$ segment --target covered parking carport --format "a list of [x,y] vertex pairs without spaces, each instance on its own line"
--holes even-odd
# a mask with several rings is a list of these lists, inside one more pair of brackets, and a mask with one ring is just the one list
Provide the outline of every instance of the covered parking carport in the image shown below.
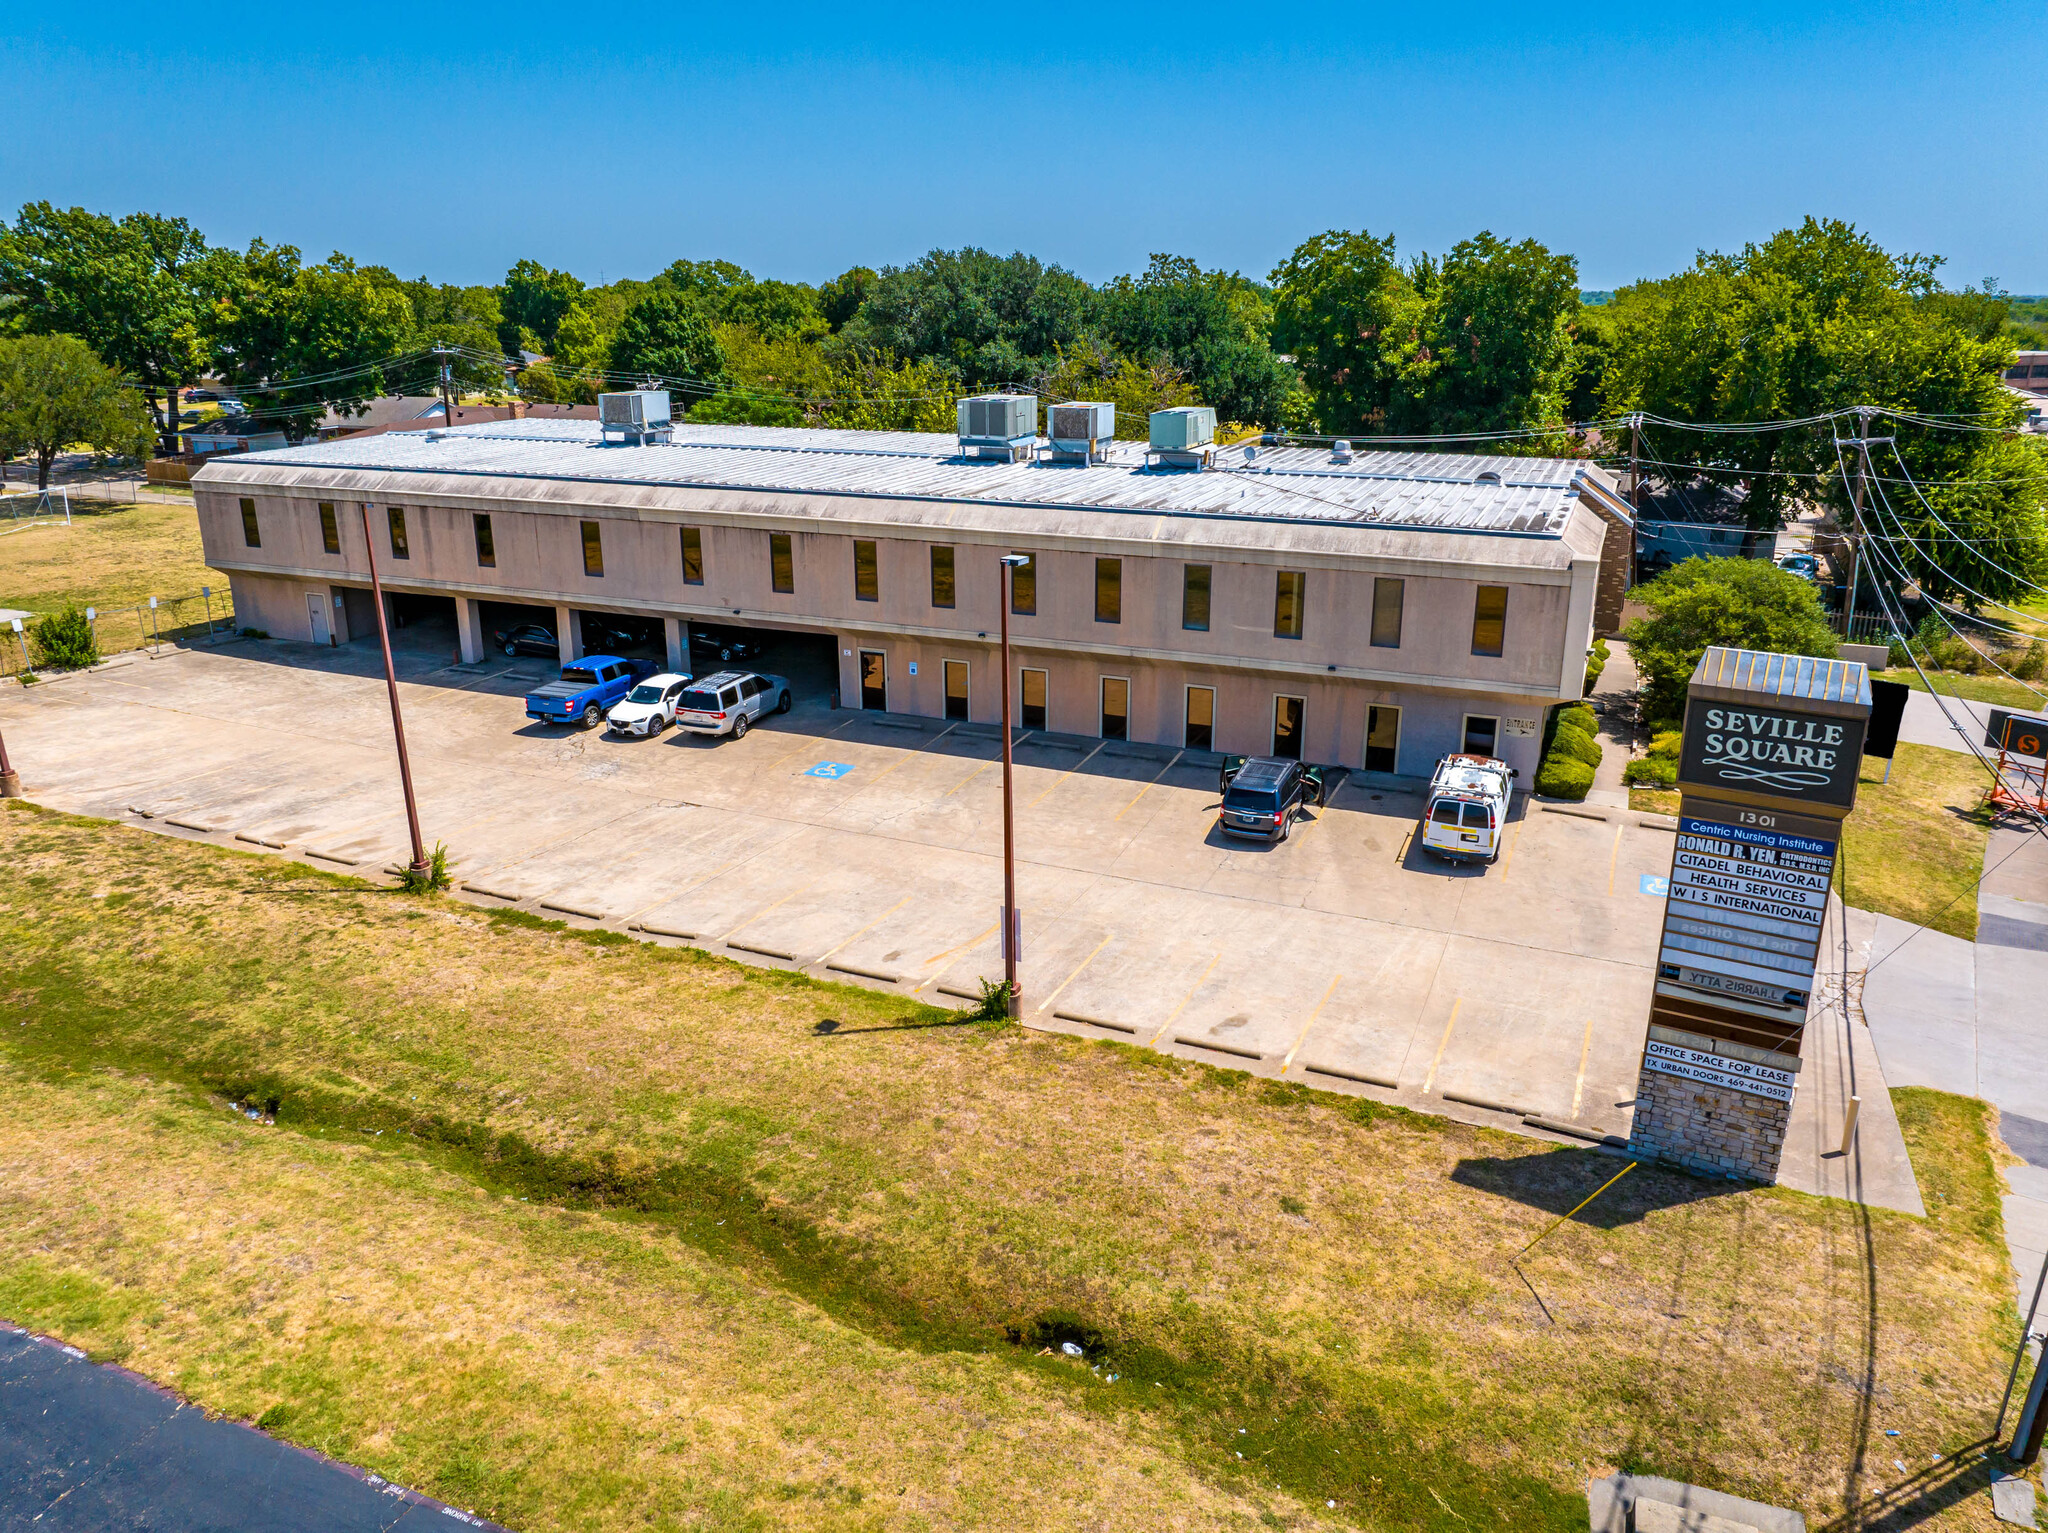
[[696,676],[723,669],[756,671],[785,677],[798,701],[836,698],[837,672],[837,637],[833,632],[769,626],[737,617],[712,623],[688,624],[687,669]]

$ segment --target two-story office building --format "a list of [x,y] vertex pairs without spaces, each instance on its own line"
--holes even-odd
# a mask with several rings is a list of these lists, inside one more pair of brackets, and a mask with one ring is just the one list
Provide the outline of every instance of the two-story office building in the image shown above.
[[[1629,571],[1628,507],[1603,472],[1583,462],[1266,446],[1218,449],[1205,469],[1148,467],[1144,444],[1115,444],[1102,462],[975,460],[951,436],[678,424],[667,443],[604,443],[596,423],[525,420],[428,433],[399,433],[235,456],[194,479],[208,563],[229,576],[239,621],[279,637],[337,644],[374,635],[363,507],[386,592],[450,604],[464,659],[481,657],[505,605],[535,608],[574,656],[586,613],[660,619],[672,668],[686,668],[690,624],[808,635],[836,677],[840,704],[958,720],[997,722],[1008,684],[1020,727],[1205,750],[1284,754],[1398,775],[1426,775],[1445,751],[1497,753],[1533,780],[1545,706],[1579,696],[1591,637],[1613,627]],[[1002,555],[1026,554],[1009,599],[1014,676],[997,675]]]

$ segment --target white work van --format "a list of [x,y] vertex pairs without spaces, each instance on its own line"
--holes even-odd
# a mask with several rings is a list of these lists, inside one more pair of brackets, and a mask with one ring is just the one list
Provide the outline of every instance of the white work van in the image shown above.
[[1428,851],[1447,860],[1496,861],[1503,843],[1515,771],[1500,759],[1472,754],[1452,754],[1440,759],[1430,787],[1422,825],[1422,846]]

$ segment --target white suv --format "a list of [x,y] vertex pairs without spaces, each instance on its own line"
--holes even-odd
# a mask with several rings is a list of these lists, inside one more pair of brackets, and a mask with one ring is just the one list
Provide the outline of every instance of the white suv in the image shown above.
[[606,719],[608,730],[624,735],[655,736],[675,720],[678,702],[691,679],[688,675],[666,673],[650,676],[635,686],[629,694],[611,708]]
[[743,736],[754,720],[770,712],[787,713],[793,702],[788,680],[777,676],[735,671],[719,673],[693,681],[680,695],[674,720],[680,729],[698,734]]

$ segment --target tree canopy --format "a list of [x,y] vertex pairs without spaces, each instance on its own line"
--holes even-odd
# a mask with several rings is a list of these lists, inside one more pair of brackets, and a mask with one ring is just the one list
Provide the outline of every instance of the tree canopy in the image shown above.
[[1631,592],[1632,598],[1650,609],[1650,616],[1632,621],[1622,633],[1644,684],[1646,716],[1656,721],[1682,715],[1688,682],[1705,649],[1715,645],[1827,657],[1835,656],[1838,646],[1814,587],[1803,578],[1760,559],[1689,558]]
[[0,451],[26,454],[36,461],[39,488],[47,488],[51,466],[58,452],[82,443],[101,455],[141,455],[147,453],[154,429],[146,404],[120,373],[104,364],[84,342],[70,335],[36,335],[0,340]]

